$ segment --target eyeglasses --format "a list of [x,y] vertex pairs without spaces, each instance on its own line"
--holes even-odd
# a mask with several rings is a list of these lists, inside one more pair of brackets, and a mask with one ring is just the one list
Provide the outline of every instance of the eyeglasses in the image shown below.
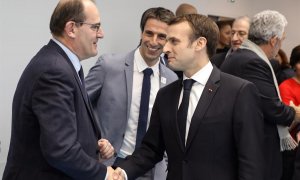
[[100,32],[99,31],[101,27],[101,23],[97,23],[93,24],[84,22],[75,22],[78,24],[83,25],[81,24],[89,25],[92,30],[96,32]]

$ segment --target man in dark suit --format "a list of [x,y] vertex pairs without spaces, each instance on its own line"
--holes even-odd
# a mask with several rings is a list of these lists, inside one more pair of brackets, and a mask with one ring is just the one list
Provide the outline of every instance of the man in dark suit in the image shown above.
[[25,69],[20,79],[13,99],[12,120],[12,130],[10,147],[6,165],[3,177],[4,180],[13,180],[17,179],[28,180],[45,180],[80,179],[98,180],[108,178],[113,170],[99,162],[99,156],[105,159],[110,157],[114,154],[114,149],[107,140],[101,139],[101,133],[97,124],[94,118],[84,86],[84,81],[79,77],[83,76],[80,61],[96,55],[97,53],[97,44],[98,39],[103,37],[103,32],[100,26],[100,16],[94,1],[90,0],[65,0],[59,2],[52,15],[50,23],[50,30],[54,38],[36,54]]
[[[220,179],[225,180],[263,180],[263,138],[263,124],[258,93],[254,85],[247,81],[221,72],[209,62],[209,58],[214,54],[219,37],[217,25],[207,17],[202,15],[192,14],[179,17],[170,22],[167,41],[163,51],[168,54],[169,66],[176,70],[183,71],[183,79],[178,80],[163,88],[158,92],[153,109],[149,128],[143,140],[141,147],[134,152],[120,167],[116,169],[116,173],[122,174],[122,168],[126,173],[127,179],[132,179],[150,169],[154,164],[162,159],[165,150],[168,156],[168,174],[167,179],[176,180]],[[188,87],[189,82],[193,85]]]
[[[264,140],[265,175],[265,180],[278,180],[281,178],[282,170],[282,163],[280,150],[290,150],[296,147],[297,145],[289,135],[287,126],[289,126],[294,120],[299,119],[299,107],[292,107],[284,105],[281,101],[279,95],[278,87],[275,74],[269,60],[270,59],[274,58],[281,46],[281,44],[285,37],[285,29],[287,22],[283,15],[275,11],[266,10],[259,13],[254,16],[251,23],[249,33],[249,40],[245,40],[240,48],[229,56],[224,62],[221,67],[221,70],[225,72],[242,78],[254,83],[259,91],[262,102],[262,109],[264,116],[264,136],[259,137]],[[295,109],[297,113],[295,114]]]

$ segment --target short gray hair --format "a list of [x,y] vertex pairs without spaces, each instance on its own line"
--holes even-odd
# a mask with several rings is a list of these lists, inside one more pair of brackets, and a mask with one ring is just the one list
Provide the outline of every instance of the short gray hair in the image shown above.
[[272,38],[275,37],[282,38],[285,28],[287,25],[287,21],[285,17],[283,15],[276,11],[269,10],[265,10],[253,16],[249,32],[249,39],[253,42],[258,45],[265,44]]

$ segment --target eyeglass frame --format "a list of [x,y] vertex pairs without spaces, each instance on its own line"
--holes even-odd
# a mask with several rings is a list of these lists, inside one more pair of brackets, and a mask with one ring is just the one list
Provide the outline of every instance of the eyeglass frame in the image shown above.
[[100,22],[98,23],[93,24],[84,22],[74,22],[77,24],[83,25],[82,24],[88,25],[91,27],[89,28],[96,32],[99,32],[101,28],[101,23]]

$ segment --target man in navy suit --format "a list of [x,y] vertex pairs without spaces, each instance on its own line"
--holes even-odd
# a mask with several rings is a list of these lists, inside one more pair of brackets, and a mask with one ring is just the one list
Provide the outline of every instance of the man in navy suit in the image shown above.
[[[263,130],[262,113],[260,109],[260,100],[255,85],[247,81],[221,72],[210,63],[209,59],[215,52],[219,35],[217,26],[212,20],[205,16],[196,14],[191,14],[175,18],[170,24],[168,28],[167,42],[163,50],[168,56],[169,66],[176,70],[183,71],[183,79],[178,80],[159,90],[153,108],[149,128],[142,142],[141,147],[134,152],[120,167],[116,169],[116,173],[123,174],[121,168],[125,171],[128,179],[133,179],[153,167],[155,163],[162,159],[165,150],[168,156],[168,171],[167,180],[194,180],[205,179],[240,180],[263,180],[263,174]],[[186,82],[193,82],[189,90]]]
[[96,55],[97,53],[97,43],[98,39],[103,37],[103,32],[100,26],[100,16],[94,1],[90,0],[64,0],[59,2],[52,15],[50,23],[50,30],[54,38],[36,54],[25,69],[20,79],[13,99],[12,118],[12,127],[11,140],[8,158],[3,177],[4,180],[13,180],[17,179],[28,180],[51,180],[82,179],[97,180],[109,178],[112,171],[111,167],[107,167],[99,162],[99,157],[106,159],[111,157],[114,153],[114,149],[108,141],[101,138],[101,133],[93,114],[84,86],[82,69],[80,61]]

